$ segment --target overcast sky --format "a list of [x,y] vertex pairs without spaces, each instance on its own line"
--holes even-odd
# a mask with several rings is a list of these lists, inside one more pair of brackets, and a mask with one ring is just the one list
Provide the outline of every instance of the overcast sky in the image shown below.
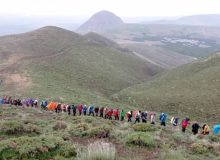
[[220,13],[220,0],[0,0],[0,14],[9,14],[13,15],[15,14],[19,15],[32,16],[73,16],[77,17],[81,16],[85,17],[90,16],[96,12],[102,10],[106,10],[111,11],[121,17],[130,17],[147,16],[151,17],[160,16],[178,16],[200,14],[215,14]]

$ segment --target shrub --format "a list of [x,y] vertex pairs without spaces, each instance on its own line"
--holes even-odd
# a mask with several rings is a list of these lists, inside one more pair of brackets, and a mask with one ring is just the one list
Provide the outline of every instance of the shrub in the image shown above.
[[54,130],[63,130],[67,128],[67,124],[64,122],[60,121],[56,123],[53,127]]
[[78,157],[78,160],[115,160],[116,158],[116,150],[114,145],[113,144],[100,141],[96,142],[89,144],[85,152]]
[[133,133],[129,135],[128,136],[126,140],[126,144],[131,145],[140,146],[149,148],[153,148],[156,147],[156,143],[152,136],[146,133],[140,132],[135,132],[137,133]]
[[183,134],[180,132],[175,132],[171,135],[174,140],[178,143],[184,143],[191,140],[189,138],[186,134]]
[[26,133],[33,133],[40,134],[42,132],[41,128],[33,124],[28,124],[24,126],[24,129]]
[[87,135],[90,137],[92,137],[105,138],[109,137],[110,132],[111,128],[105,125],[101,125],[103,126],[95,127],[90,130],[89,131]]
[[209,137],[210,139],[210,141],[215,142],[220,142],[220,137],[218,136],[213,135]]
[[23,134],[25,132],[24,125],[21,121],[8,121],[1,123],[0,128],[1,132],[11,135],[19,134]]
[[76,152],[74,146],[73,146],[69,143],[58,137],[48,136],[32,137],[22,136],[24,137],[15,138],[7,139],[9,140],[4,140],[0,142],[0,159],[11,159],[12,157],[15,159],[42,159],[47,159],[52,158],[56,155],[60,155],[60,156],[68,158],[76,156]]
[[85,123],[81,123],[75,126],[72,126],[69,131],[70,134],[74,136],[76,136],[85,137],[83,136],[90,137],[105,138],[109,137],[110,130],[111,128],[105,125],[103,125],[95,127],[89,126],[89,125]]
[[209,152],[209,148],[204,144],[200,143],[195,143],[191,145],[192,152],[195,154],[205,154]]
[[81,123],[77,125],[72,125],[69,130],[69,133],[74,136],[78,136],[82,137],[87,135],[87,130],[89,130],[89,125],[85,123]]
[[153,132],[157,130],[158,129],[154,126],[149,124],[144,123],[146,124],[142,123],[139,123],[141,124],[136,124],[132,126],[133,129],[138,132]]

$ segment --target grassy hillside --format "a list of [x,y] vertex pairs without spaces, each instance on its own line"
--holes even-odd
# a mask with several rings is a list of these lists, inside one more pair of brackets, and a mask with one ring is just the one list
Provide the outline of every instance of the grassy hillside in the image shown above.
[[62,159],[87,160],[99,159],[102,160],[144,160],[148,159],[155,160],[181,160],[188,159],[192,160],[209,159],[218,160],[220,152],[220,137],[216,136],[201,136],[203,135],[193,136],[191,132],[189,127],[185,134],[181,133],[180,128],[174,128],[168,124],[166,128],[160,127],[157,120],[155,126],[148,124],[136,124],[124,122],[106,120],[100,117],[80,116],[75,117],[69,116],[65,113],[55,114],[57,113],[46,111],[40,111],[39,109],[25,108],[20,108],[5,106],[0,106],[0,114],[1,118],[0,125],[0,159],[13,159],[24,160],[29,159],[33,160],[37,159],[40,160],[51,159],[58,160]]
[[129,88],[122,91],[118,94],[113,96],[119,101],[122,101],[131,105],[140,106],[147,110],[153,110],[167,112],[173,115],[177,115],[181,117],[188,116],[193,118],[191,119],[200,120],[206,122],[219,122],[220,118],[219,114],[220,110],[219,106],[220,102],[219,95],[220,97],[220,75],[219,71],[220,67],[220,57],[218,54],[207,59],[202,60],[194,63],[182,66],[160,75],[148,82],[138,85]]
[[123,43],[122,46],[129,49],[134,52],[134,53],[139,55],[145,59],[163,68],[170,69],[175,68],[178,66],[189,63],[195,60],[196,58],[190,56],[186,56],[177,52],[171,51],[162,47],[145,43]]
[[[149,78],[162,71],[162,69],[131,54],[130,52],[121,50],[116,43],[109,40],[96,34],[90,34],[83,36],[60,28],[52,27],[46,27],[29,33],[19,35],[4,37],[0,37],[0,44],[2,44],[0,50],[0,57],[4,56],[4,60],[0,62],[0,79],[4,79],[4,82],[0,89],[0,95],[11,94],[11,95],[44,97],[52,99],[59,99],[69,101],[73,100],[78,101],[85,100],[91,103],[117,92],[131,85],[139,83],[148,78]],[[102,100],[101,102],[109,101],[107,100]]]

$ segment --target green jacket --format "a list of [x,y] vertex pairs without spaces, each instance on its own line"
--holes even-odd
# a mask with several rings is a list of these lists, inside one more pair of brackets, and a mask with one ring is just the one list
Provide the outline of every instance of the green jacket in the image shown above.
[[120,117],[124,117],[125,115],[125,111],[123,109],[120,113]]

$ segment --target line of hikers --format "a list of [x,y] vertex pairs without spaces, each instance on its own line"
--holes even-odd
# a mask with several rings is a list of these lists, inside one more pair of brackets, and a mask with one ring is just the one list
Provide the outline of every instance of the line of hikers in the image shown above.
[[[40,102],[41,109],[46,110],[54,111],[57,113],[63,113],[67,112],[69,116],[70,115],[76,116],[78,112],[78,116],[84,115],[84,116],[88,115],[89,116],[97,116],[102,117],[106,119],[113,120],[111,119],[117,120],[124,121],[127,116],[127,122],[132,122],[133,118],[134,119],[134,123],[141,123],[139,122],[145,123],[149,120],[151,124],[155,124],[156,112],[138,111],[139,110],[125,112],[123,109],[113,109],[106,107],[94,107],[94,105],[91,105],[88,107],[84,104],[81,103],[77,105],[73,104],[71,105],[67,105],[59,103],[53,102],[48,103],[48,102],[44,100]],[[32,107],[37,108],[38,106],[38,100],[34,99],[24,99],[22,100],[18,99],[14,100],[10,97],[5,96],[2,100],[0,97],[0,104],[11,104],[9,105]],[[206,135],[210,134],[210,128],[207,124],[203,124],[201,128],[198,122],[194,121],[192,124],[192,133],[195,135],[199,133],[199,129],[202,129],[201,134]],[[190,119],[186,117],[179,124],[179,118],[177,117],[172,117],[170,123],[175,127],[176,127],[181,124],[182,132],[185,132],[187,127],[190,123]],[[166,126],[167,117],[168,117],[166,113],[161,113],[159,117],[160,122],[161,126]],[[217,135],[220,131],[220,123],[219,125],[215,125],[213,128],[213,133]]]

